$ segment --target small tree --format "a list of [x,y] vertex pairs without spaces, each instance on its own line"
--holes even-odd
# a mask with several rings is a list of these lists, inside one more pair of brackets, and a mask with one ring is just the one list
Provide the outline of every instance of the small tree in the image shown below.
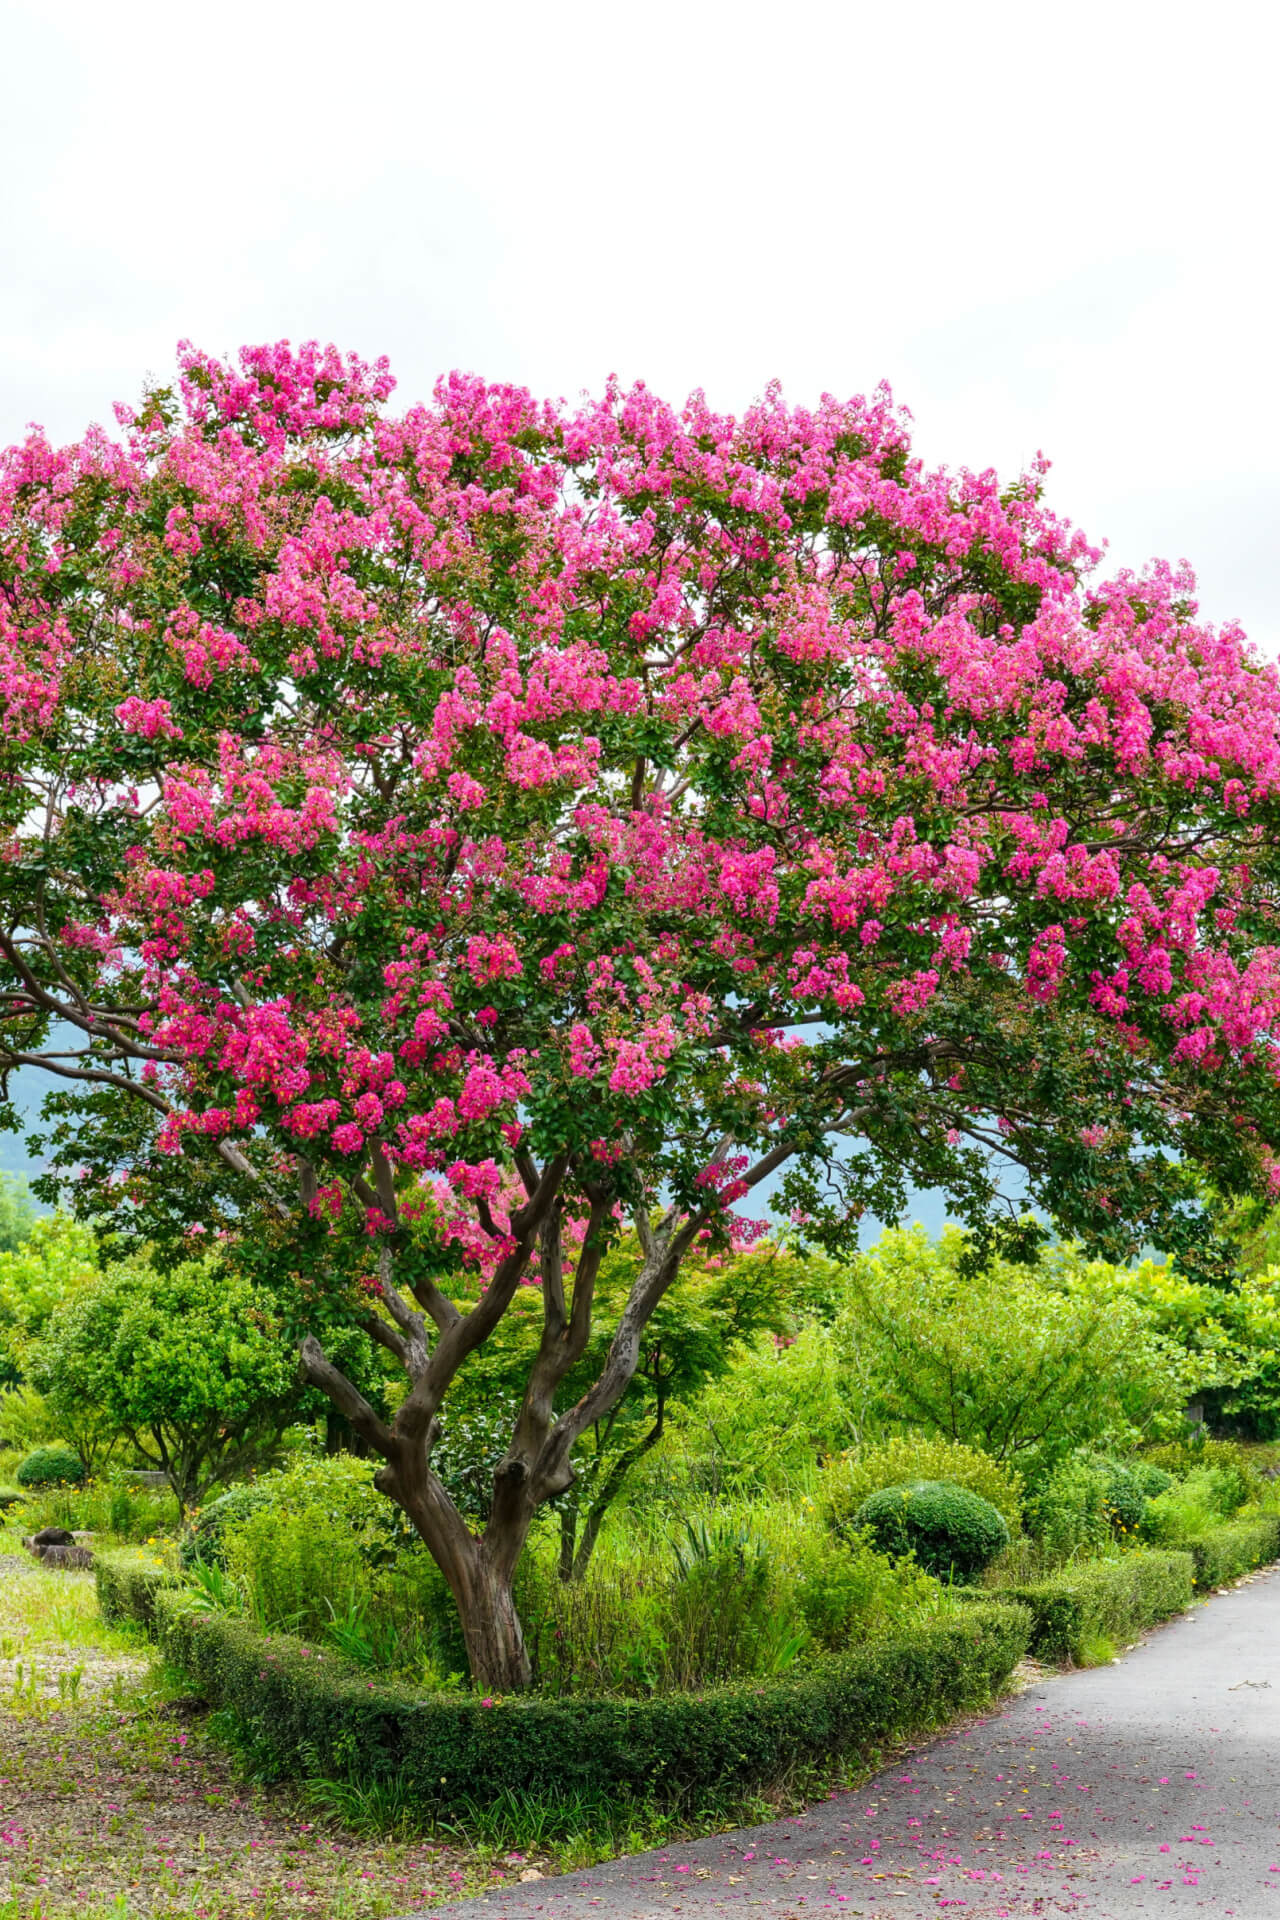
[[970,1241],[953,1227],[936,1243],[920,1228],[890,1233],[848,1268],[849,1305],[837,1323],[837,1338],[860,1350],[878,1377],[883,1418],[978,1448],[1000,1463],[1048,1465],[1077,1446],[1106,1438],[1135,1439],[1155,1421],[1177,1416],[1194,1389],[1218,1374],[1220,1354],[1194,1351],[1156,1326],[1154,1316],[1112,1267],[1084,1261],[1068,1247],[1045,1252],[1034,1262],[974,1261]]
[[295,1354],[283,1335],[278,1315],[260,1290],[211,1259],[157,1271],[138,1261],[109,1266],[97,1281],[54,1312],[36,1361],[36,1378],[64,1432],[91,1408],[155,1468],[166,1474],[183,1511],[200,1504],[210,1490],[263,1463],[296,1413],[300,1395]]
[[[1190,1251],[1202,1232],[1186,1169],[1207,1162],[1226,1191],[1265,1188],[1280,1132],[1274,1037],[1280,1017],[1280,680],[1232,633],[1198,621],[1189,574],[1162,567],[1089,585],[1097,551],[1041,504],[1042,469],[1016,480],[924,469],[888,396],[790,409],[773,389],[740,419],[615,388],[573,409],[459,375],[397,418],[387,367],[280,344],[223,364],[184,348],[179,383],[64,451],[35,433],[0,464],[0,1061],[57,1076],[50,1186],[163,1242],[194,1222],[273,1250],[355,1318],[408,1381],[394,1419],[385,1419],[311,1330],[302,1363],[384,1462],[379,1477],[446,1574],[479,1682],[513,1691],[530,1677],[511,1581],[537,1510],[573,1486],[575,1448],[627,1392],[655,1313],[701,1235],[728,1242],[734,1209],[772,1174],[826,1245],[846,1244],[861,1209],[897,1218],[910,1185],[945,1188],[978,1234],[999,1214],[1000,1161],[1023,1167],[1030,1196],[1064,1227],[1123,1257],[1145,1240]],[[470,1529],[431,1466],[447,1398],[528,1284],[538,1288],[543,1320],[482,1531]],[[558,1396],[592,1340],[598,1275],[622,1214],[643,1254],[593,1382],[568,1405]],[[445,1179],[470,1217],[466,1231],[417,1229],[403,1211],[425,1174]],[[355,1292],[327,1244],[354,1214],[371,1250],[370,1290]],[[568,1260],[564,1225],[576,1217],[586,1237]]]

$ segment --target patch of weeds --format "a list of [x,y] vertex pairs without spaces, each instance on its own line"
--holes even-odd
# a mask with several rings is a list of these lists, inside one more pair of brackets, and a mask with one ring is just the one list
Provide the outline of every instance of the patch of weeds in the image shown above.
[[1089,1668],[1110,1664],[1116,1660],[1118,1650],[1114,1640],[1101,1633],[1083,1635],[1078,1652],[1077,1664],[1082,1667]]

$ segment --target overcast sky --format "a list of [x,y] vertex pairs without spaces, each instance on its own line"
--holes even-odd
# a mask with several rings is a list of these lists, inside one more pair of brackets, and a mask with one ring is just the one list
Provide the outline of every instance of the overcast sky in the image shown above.
[[794,401],[864,392],[885,378],[915,415],[917,443],[929,459],[1013,471],[1042,449],[1054,460],[1050,499],[1129,566],[1157,554],[1194,563],[1209,616],[1239,619],[1268,653],[1280,652],[1280,578],[1273,557],[1280,419],[1276,312],[1276,31],[1270,9],[1253,4],[947,4],[672,4],[308,4],[228,0],[215,7],[4,0],[0,308],[0,436],[10,441],[33,419],[64,439],[169,371],[181,336],[217,352],[268,339],[314,337],[392,360],[407,405],[454,365],[568,398],[618,372],[679,399],[700,385],[718,406],[742,407],[776,376]]

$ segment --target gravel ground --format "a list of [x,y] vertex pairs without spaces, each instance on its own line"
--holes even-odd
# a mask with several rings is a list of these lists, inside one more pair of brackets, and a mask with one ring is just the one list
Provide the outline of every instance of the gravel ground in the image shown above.
[[1146,1639],[1111,1666],[1040,1679],[996,1713],[921,1748],[856,1794],[837,1794],[803,1816],[436,1908],[418,1909],[456,1920],[667,1920],[674,1915],[774,1916],[786,1920],[822,1913],[888,1920],[954,1915],[956,1920],[1010,1920],[1070,1913],[1121,1920],[1192,1910],[1252,1920],[1280,1910],[1280,1571],[1254,1576]]

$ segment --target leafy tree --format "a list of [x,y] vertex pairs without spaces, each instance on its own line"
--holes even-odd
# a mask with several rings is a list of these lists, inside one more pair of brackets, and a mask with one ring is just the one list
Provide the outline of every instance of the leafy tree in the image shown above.
[[1180,1412],[1195,1389],[1220,1368],[1221,1353],[1194,1350],[1155,1328],[1154,1318],[1106,1264],[1085,1262],[1071,1247],[1044,1251],[1033,1266],[995,1258],[975,1267],[966,1235],[952,1227],[937,1244],[921,1228],[886,1233],[876,1248],[851,1263],[848,1271],[849,1305],[837,1324],[837,1338],[862,1354],[879,1376],[881,1412],[888,1420],[979,1448],[997,1461],[1043,1469],[1078,1446],[1112,1437],[1131,1441]]
[[278,1315],[260,1289],[208,1258],[157,1271],[137,1260],[114,1265],[53,1313],[37,1359],[36,1378],[64,1432],[85,1407],[96,1408],[148,1463],[166,1474],[183,1510],[199,1505],[210,1489],[263,1462],[297,1413],[300,1393],[295,1352],[283,1337]]
[[[1115,1259],[1148,1241],[1191,1259],[1205,1229],[1187,1169],[1209,1163],[1226,1193],[1263,1190],[1280,1136],[1276,887],[1280,872],[1280,680],[1235,634],[1198,621],[1190,575],[1163,567],[1089,584],[1097,552],[1041,503],[1041,470],[1002,488],[993,476],[924,470],[888,397],[791,409],[773,389],[739,420],[616,388],[574,410],[454,375],[427,405],[393,416],[387,367],[279,344],[225,365],[184,348],[178,385],[63,451],[35,433],[0,466],[0,1065],[42,1065],[60,1080],[48,1187],[166,1247],[194,1222],[279,1248],[404,1371],[409,1389],[386,1419],[311,1333],[303,1364],[384,1462],[378,1481],[426,1541],[455,1595],[476,1679],[511,1691],[530,1676],[511,1581],[535,1513],[573,1485],[575,1448],[627,1392],[657,1308],[702,1234],[728,1242],[734,1209],[772,1174],[822,1245],[845,1246],[861,1209],[897,1218],[910,1184],[944,1187],[981,1245],[999,1211],[999,1163],[1021,1165],[1032,1202]],[[543,1325],[482,1530],[469,1527],[430,1464],[448,1396],[528,1283],[539,1288]],[[568,1406],[557,1396],[592,1341],[598,1274],[624,1215],[643,1253],[595,1381]],[[447,1181],[470,1222],[438,1232],[403,1213],[425,1174]],[[371,1245],[371,1291],[325,1252],[343,1213]]]
[[[575,1480],[559,1501],[561,1578],[580,1578],[586,1570],[604,1521],[635,1466],[665,1438],[671,1413],[688,1406],[711,1381],[721,1378],[758,1332],[787,1332],[802,1313],[823,1302],[830,1284],[826,1263],[802,1259],[772,1240],[722,1254],[695,1247],[645,1327],[636,1369],[622,1395],[584,1435],[575,1463]],[[499,1403],[517,1406],[541,1337],[541,1301],[530,1291],[514,1305],[474,1363],[465,1395],[458,1396],[458,1413]],[[644,1258],[634,1235],[627,1235],[603,1257],[596,1285],[596,1310],[591,1335],[580,1359],[566,1374],[557,1399],[568,1407],[593,1384],[606,1363],[608,1344]]]
[[93,1281],[99,1270],[98,1246],[93,1230],[63,1215],[36,1219],[21,1246],[0,1250],[0,1380],[11,1385],[25,1380],[33,1347],[38,1342],[55,1307]]

